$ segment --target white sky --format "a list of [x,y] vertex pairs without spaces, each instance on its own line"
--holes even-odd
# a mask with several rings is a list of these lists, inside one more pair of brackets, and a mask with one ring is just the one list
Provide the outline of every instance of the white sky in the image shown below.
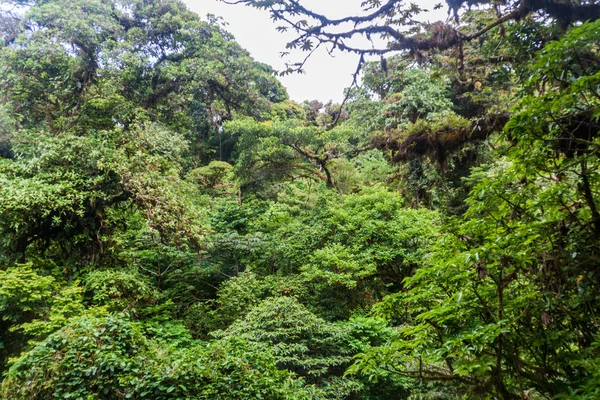
[[[276,31],[276,24],[270,20],[268,12],[241,5],[229,5],[216,0],[183,0],[186,5],[202,17],[211,14],[223,17],[228,24],[227,30],[233,34],[240,45],[250,52],[254,59],[268,64],[279,70],[284,69],[284,60],[280,58],[280,52],[286,51],[285,44],[294,36],[290,33],[285,34]],[[351,85],[352,77],[357,65],[358,56],[337,51],[332,58],[323,48],[314,53],[305,66],[306,74],[294,74],[279,78],[286,87],[291,99],[298,101],[317,99],[324,102],[331,99],[335,102],[341,102],[343,98],[343,89]],[[364,0],[303,0],[303,4],[308,8],[332,18],[361,13],[360,3]],[[432,12],[425,17],[431,21],[447,19],[446,6],[442,9]],[[423,0],[417,2],[420,6],[431,10],[435,4],[444,0]],[[306,54],[298,51],[291,54],[291,61],[300,61]]]

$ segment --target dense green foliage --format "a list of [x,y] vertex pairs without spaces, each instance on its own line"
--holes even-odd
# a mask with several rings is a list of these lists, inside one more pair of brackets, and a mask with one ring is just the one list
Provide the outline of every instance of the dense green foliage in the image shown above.
[[[577,9],[596,2],[572,2],[572,18],[559,18],[548,0],[490,26],[500,9],[485,8],[492,2],[446,2],[460,20],[462,39],[455,43],[442,24],[417,27],[411,21],[420,9],[386,11],[385,26],[405,25],[421,42],[380,62],[365,62],[360,86],[348,89],[345,105],[290,101],[271,67],[253,60],[213,16],[204,21],[176,0],[56,0],[6,1],[0,7],[0,342],[1,397],[8,399],[140,399],[532,399],[597,399],[600,395],[600,209],[600,19],[590,12],[590,21],[578,23]],[[295,6],[296,1],[244,1],[259,8]],[[289,47],[311,49],[307,36]],[[296,14],[318,19],[308,10],[290,9]],[[367,1],[364,6],[379,7],[381,2]]]
[[196,343],[180,348],[144,336],[138,325],[116,317],[83,317],[75,319],[67,326],[51,335],[14,363],[2,386],[5,393],[21,398],[138,398],[255,399],[268,398],[272,399],[309,398],[308,392],[304,393],[300,383],[292,380],[290,374],[277,369],[272,356],[267,348],[249,345],[244,341],[236,339],[218,341],[211,344]]

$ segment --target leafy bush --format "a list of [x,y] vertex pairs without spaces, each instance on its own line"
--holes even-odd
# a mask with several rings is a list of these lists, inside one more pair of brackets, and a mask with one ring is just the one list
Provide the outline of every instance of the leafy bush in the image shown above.
[[103,318],[84,317],[73,320],[68,326],[56,332],[14,361],[2,386],[2,395],[7,398],[142,398],[161,399],[184,398],[209,399],[296,399],[311,398],[300,380],[296,380],[289,372],[277,370],[275,360],[267,348],[247,344],[241,339],[222,340],[209,345],[200,343],[184,349],[175,349],[166,344],[148,339],[141,332],[140,326],[122,318],[112,316]]

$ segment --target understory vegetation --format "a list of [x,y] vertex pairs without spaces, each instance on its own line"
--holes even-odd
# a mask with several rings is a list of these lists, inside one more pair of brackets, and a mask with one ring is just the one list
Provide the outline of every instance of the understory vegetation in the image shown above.
[[[309,51],[317,44],[360,54],[360,81],[347,90],[344,104],[292,101],[272,68],[251,58],[216,17],[201,18],[176,0],[3,0],[0,5],[0,394],[5,399],[476,399],[600,399],[600,5],[595,1],[446,1],[453,17],[446,23],[419,23],[413,18],[423,10],[397,1],[365,1],[370,17],[333,22],[291,0],[240,1],[268,12],[299,36],[288,48]],[[387,50],[354,49],[343,40],[354,35],[385,34]],[[326,29],[354,22],[346,36]],[[382,54],[381,62],[367,61],[372,54]],[[283,73],[303,68],[300,62]]]

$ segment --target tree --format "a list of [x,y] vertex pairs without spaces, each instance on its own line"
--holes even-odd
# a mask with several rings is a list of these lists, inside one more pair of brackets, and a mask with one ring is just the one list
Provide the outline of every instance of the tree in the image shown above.
[[271,183],[283,179],[305,178],[326,183],[329,187],[341,189],[337,184],[334,170],[336,162],[345,157],[371,150],[371,146],[366,143],[361,131],[345,125],[326,130],[294,120],[258,122],[250,119],[235,120],[225,125],[226,132],[238,136],[238,156],[236,172],[244,184],[258,186]]
[[[247,315],[231,324],[226,330],[213,333],[220,338],[242,338],[251,343],[264,344],[273,351],[279,368],[292,371],[323,390],[322,398],[333,399],[361,398],[369,393],[369,384],[343,375],[346,367],[351,361],[353,355],[375,343],[385,340],[391,333],[380,320],[361,318],[352,319],[349,323],[337,324],[325,321],[312,313],[293,297],[274,297],[266,299],[248,311]],[[402,390],[396,382],[389,381],[396,390]]]
[[1,158],[0,223],[3,234],[3,247],[24,261],[26,250],[34,247],[43,252],[59,243],[62,254],[76,251],[68,248],[78,236],[83,258],[93,260],[108,247],[105,238],[111,234],[106,217],[114,208],[131,207],[145,211],[150,227],[165,241],[179,247],[189,245],[198,248],[204,231],[192,187],[180,178],[183,170],[206,159],[210,153],[206,148],[222,122],[237,113],[259,116],[268,110],[270,100],[281,101],[287,95],[266,66],[254,62],[215,21],[204,22],[176,1],[155,3],[78,1],[74,3],[57,0],[48,2],[16,2],[21,7],[9,15],[15,23],[10,25],[0,52],[0,61],[4,66],[0,75],[3,98],[7,105],[9,134],[1,134],[8,158]]
[[[296,49],[311,53],[316,47],[325,46],[330,51],[340,50],[361,55],[353,84],[356,82],[367,55],[385,55],[389,53],[413,63],[441,67],[450,71],[452,75],[455,106],[459,106],[459,114],[471,120],[470,126],[456,131],[452,140],[434,140],[451,149],[461,148],[465,143],[483,139],[503,128],[509,118],[508,107],[497,109],[494,103],[484,102],[478,92],[490,83],[494,86],[511,82],[511,75],[530,59],[533,53],[549,42],[562,36],[568,27],[587,20],[593,21],[600,17],[600,4],[594,0],[589,2],[546,0],[539,1],[523,0],[497,3],[490,1],[445,1],[454,18],[451,22],[420,22],[415,18],[425,11],[417,5],[396,0],[381,1],[371,0],[363,2],[365,14],[333,19],[305,7],[300,0],[267,1],[263,0],[246,0],[232,1],[222,0],[227,3],[257,7],[269,12],[273,20],[281,24],[279,30],[296,32],[298,36],[287,44],[287,49]],[[387,135],[378,145],[403,153],[411,147],[416,147],[427,153],[434,152],[435,146],[428,144],[439,131],[406,140]],[[379,47],[354,45],[352,39],[361,36],[369,39],[378,35],[387,46]],[[290,64],[285,73],[301,70],[305,61]],[[385,75],[390,70],[388,60],[382,58],[381,69]],[[498,74],[503,74],[504,78],[498,82]]]
[[[533,14],[543,15],[565,26],[572,23],[600,19],[600,4],[594,1],[589,2],[546,0],[520,0],[498,3],[482,0],[447,0],[446,4],[454,16],[454,24],[419,22],[413,18],[425,10],[413,3],[405,4],[399,0],[368,0],[362,3],[366,14],[333,19],[307,8],[299,0],[238,0],[234,1],[222,0],[230,4],[241,4],[267,10],[274,21],[281,23],[279,30],[283,31],[292,30],[299,35],[286,46],[291,49],[299,49],[309,52],[320,46],[331,46],[331,51],[336,49],[361,54],[384,54],[392,52],[405,51],[415,53],[422,51],[443,50],[462,46],[466,43],[480,38],[493,29],[507,22],[523,20]],[[464,11],[464,7],[479,6],[494,17],[480,29],[474,32],[463,32],[460,24]],[[357,47],[350,42],[355,36],[379,36],[388,41],[388,46],[383,48]],[[304,63],[295,63],[290,66],[290,71],[301,69]]]
[[597,175],[598,165],[597,149],[598,131],[597,112],[598,63],[588,61],[598,57],[598,29],[600,22],[583,24],[569,32],[559,41],[550,44],[535,58],[535,71],[527,88],[530,94],[522,99],[505,128],[507,155],[498,157],[492,166],[474,169],[470,177],[474,186],[468,199],[469,210],[451,234],[444,235],[431,263],[406,280],[409,291],[391,295],[378,306],[378,312],[402,324],[401,339],[367,354],[355,365],[355,370],[376,374],[378,367],[420,380],[449,381],[472,390],[474,395],[492,392],[500,398],[555,396],[571,392],[594,396],[589,386],[596,376],[588,367],[595,363],[597,326],[594,315],[600,303],[595,288],[597,280]]

